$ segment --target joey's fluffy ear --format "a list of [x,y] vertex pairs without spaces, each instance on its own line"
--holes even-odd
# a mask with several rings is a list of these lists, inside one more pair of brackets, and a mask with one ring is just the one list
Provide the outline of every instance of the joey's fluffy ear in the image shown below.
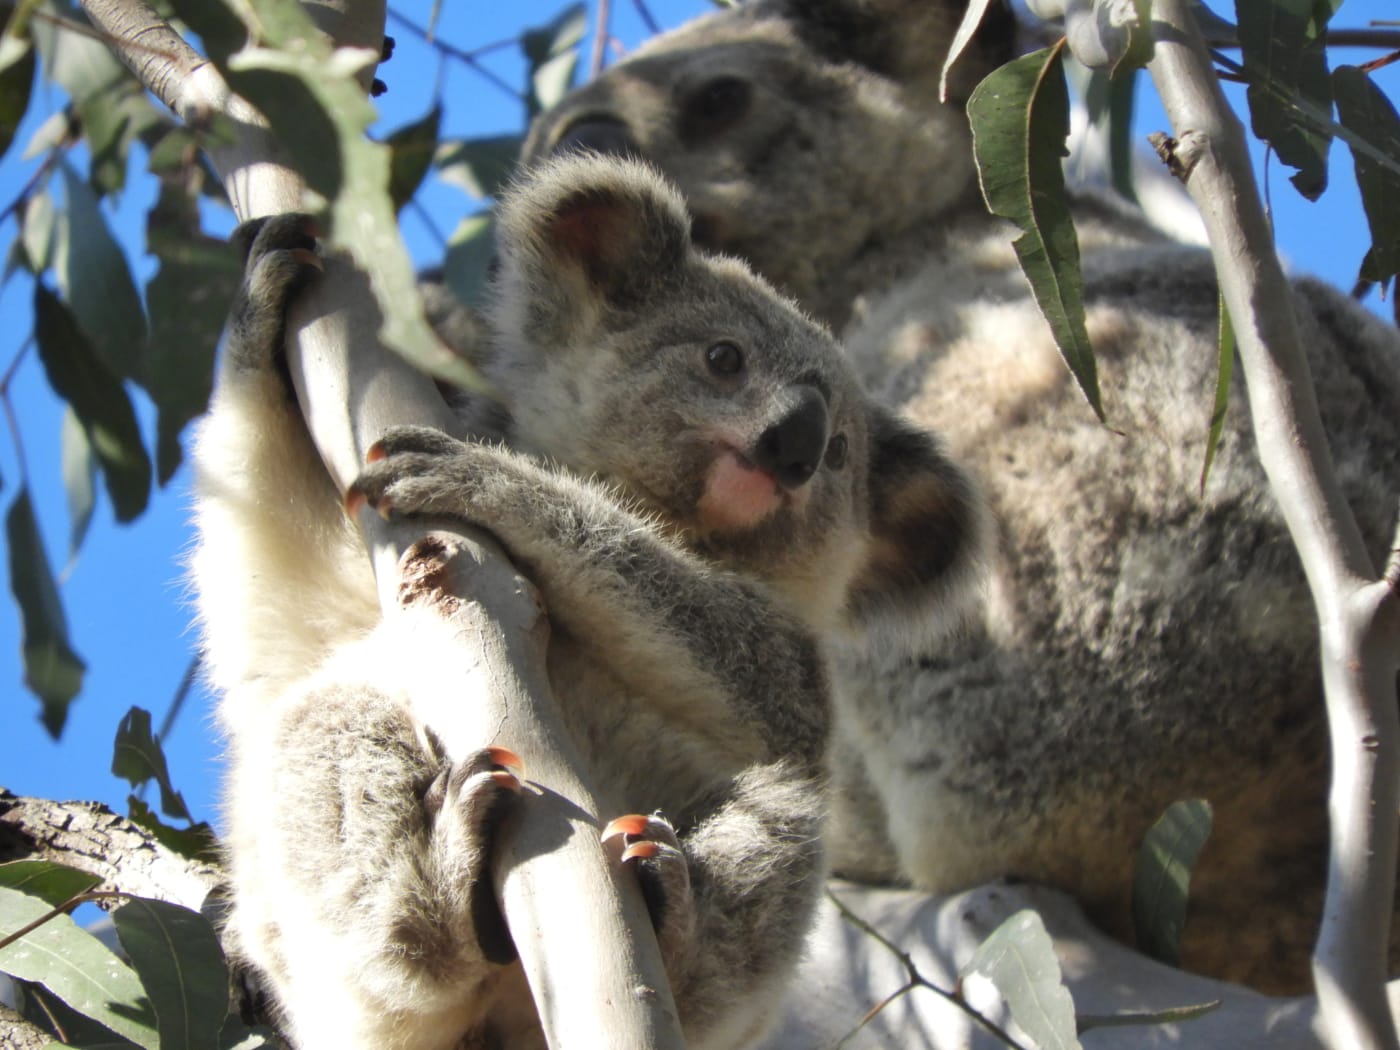
[[552,159],[528,172],[503,199],[498,217],[498,251],[501,265],[497,283],[497,305],[528,304],[528,315],[515,318],[523,325],[555,327],[532,333],[538,336],[557,336],[586,326],[606,309],[628,310],[664,291],[679,277],[690,249],[689,218],[679,193],[649,167],[634,160],[587,154]]
[[869,458],[870,552],[852,580],[847,611],[859,626],[937,629],[937,620],[960,606],[959,593],[972,582],[985,544],[985,515],[969,477],[948,458],[937,439],[878,406],[870,407]]

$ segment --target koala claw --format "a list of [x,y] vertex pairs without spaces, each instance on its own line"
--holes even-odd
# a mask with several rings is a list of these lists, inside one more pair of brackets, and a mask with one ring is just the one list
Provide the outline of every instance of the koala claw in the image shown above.
[[367,462],[374,463],[398,454],[411,453],[445,456],[461,450],[464,443],[432,427],[405,425],[390,427],[371,447],[367,454]]
[[657,813],[651,816],[629,814],[610,821],[601,834],[604,842],[621,837],[625,847],[620,859],[634,868],[663,953],[669,956],[679,952],[693,934],[695,910],[688,864],[672,825]]

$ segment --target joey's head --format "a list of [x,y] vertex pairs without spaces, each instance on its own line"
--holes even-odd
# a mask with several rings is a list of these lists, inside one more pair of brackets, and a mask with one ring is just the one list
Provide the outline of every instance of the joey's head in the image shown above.
[[758,0],[703,17],[655,39],[537,119],[526,147],[526,162],[577,149],[643,158],[679,187],[693,216],[695,242],[707,249],[739,256],[815,315],[833,326],[844,324],[850,300],[860,289],[849,285],[864,255],[977,197],[964,101],[981,76],[1010,55],[1013,27],[1000,2],[993,3],[980,34],[958,65],[947,105],[938,103],[938,74],[967,0]]
[[871,612],[905,594],[913,601],[950,578],[975,548],[976,512],[965,482],[932,439],[870,403],[832,336],[739,262],[696,249],[682,199],[662,178],[640,162],[572,154],[539,166],[504,198],[499,215],[499,266],[490,316],[497,343],[489,375],[505,402],[513,444],[584,473],[606,477],[678,531],[692,548],[722,564],[766,580],[808,621],[831,627],[844,611]]

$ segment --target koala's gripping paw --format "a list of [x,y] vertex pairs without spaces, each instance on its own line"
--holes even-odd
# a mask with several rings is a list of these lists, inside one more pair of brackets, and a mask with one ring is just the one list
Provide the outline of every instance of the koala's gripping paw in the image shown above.
[[468,893],[471,919],[482,955],[489,962],[505,964],[515,960],[516,951],[495,898],[488,871],[495,829],[512,798],[521,791],[522,761],[513,751],[493,745],[471,754],[462,761],[446,766],[424,794],[423,806],[441,856],[467,862],[473,880]]
[[391,514],[453,514],[461,511],[459,491],[466,478],[467,465],[462,457],[473,447],[434,429],[425,427],[404,426],[392,428],[370,448],[367,454],[368,467],[351,486],[346,495],[346,506],[352,517],[365,502],[386,518]]
[[624,844],[622,861],[635,870],[663,955],[670,958],[679,954],[692,937],[695,925],[695,904],[692,892],[688,863],[672,825],[658,813],[650,816],[631,814],[613,819],[605,828],[602,835],[604,841],[621,836]]
[[232,239],[243,248],[245,255],[244,276],[230,315],[228,350],[236,366],[253,369],[268,368],[279,356],[283,343],[286,309],[291,299],[322,267],[316,251],[315,226],[307,215],[291,213],[247,221],[236,228]]

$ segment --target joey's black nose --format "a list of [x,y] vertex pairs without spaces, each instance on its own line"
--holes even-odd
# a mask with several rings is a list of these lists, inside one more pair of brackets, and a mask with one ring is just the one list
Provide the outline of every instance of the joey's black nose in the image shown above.
[[571,125],[555,145],[554,152],[558,154],[575,151],[589,151],[612,156],[638,156],[638,151],[626,125],[618,120],[606,117],[589,117],[581,120]]
[[798,404],[781,419],[767,428],[760,437],[753,452],[753,459],[756,465],[772,474],[784,488],[798,488],[808,480],[821,462],[826,449],[828,432],[828,414],[825,400],[816,389],[804,389]]

